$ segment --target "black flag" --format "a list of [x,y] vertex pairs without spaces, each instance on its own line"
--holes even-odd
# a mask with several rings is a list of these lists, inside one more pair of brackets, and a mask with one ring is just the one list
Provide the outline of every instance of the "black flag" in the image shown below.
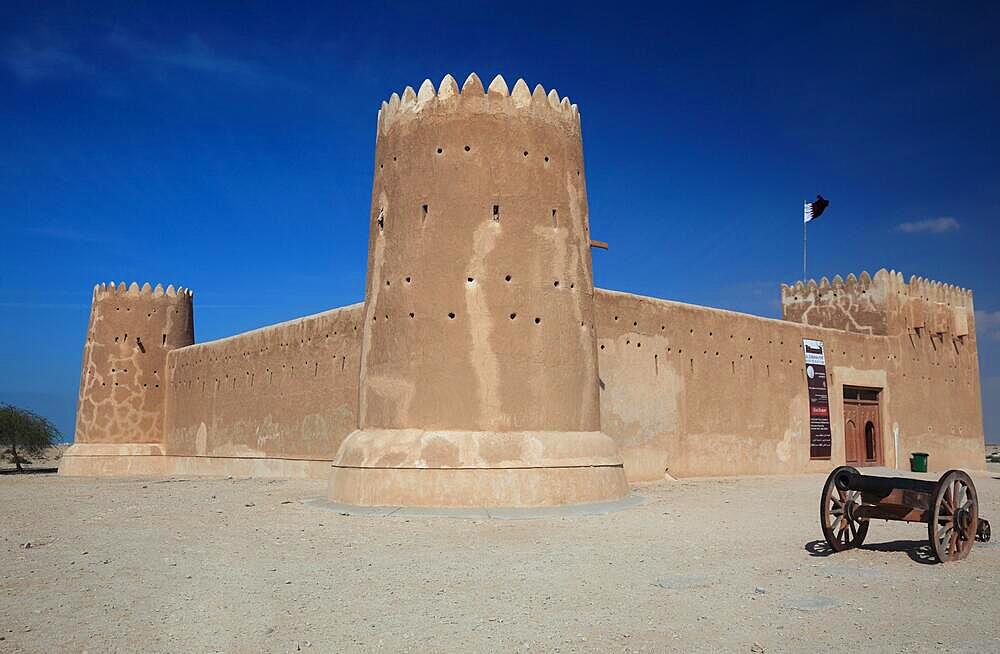
[[816,200],[811,203],[805,203],[804,218],[804,222],[808,223],[813,220],[818,219],[828,206],[830,202],[821,195],[817,195]]

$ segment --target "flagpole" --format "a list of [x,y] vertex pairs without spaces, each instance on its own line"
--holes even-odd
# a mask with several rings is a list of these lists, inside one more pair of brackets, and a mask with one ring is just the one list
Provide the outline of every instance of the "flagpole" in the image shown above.
[[803,225],[803,270],[802,281],[805,282],[807,278],[807,237],[808,223],[818,218],[826,209],[830,202],[818,194],[814,203],[807,202],[804,204]]
[[808,222],[803,219],[803,271],[802,278],[804,284],[807,280],[807,228]]

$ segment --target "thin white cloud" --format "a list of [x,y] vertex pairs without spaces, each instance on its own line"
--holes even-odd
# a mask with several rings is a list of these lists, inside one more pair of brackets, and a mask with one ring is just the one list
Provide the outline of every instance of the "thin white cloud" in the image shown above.
[[197,306],[198,310],[219,310],[242,309],[258,309],[271,308],[272,305],[246,304],[199,304]]
[[896,226],[896,230],[907,234],[926,233],[939,234],[958,230],[960,226],[959,222],[953,217],[939,217],[935,218],[904,222]]
[[983,411],[985,434],[985,443],[990,444],[1000,444],[1000,376],[985,376],[981,378],[982,386]]
[[26,84],[53,79],[89,79],[99,84],[100,88],[113,88],[122,71],[114,70],[114,58],[89,53],[111,50],[129,61],[138,63],[153,77],[160,79],[168,72],[195,74],[256,87],[289,89],[298,88],[294,82],[272,72],[258,62],[221,53],[198,34],[189,34],[178,41],[163,43],[149,40],[127,32],[117,30],[98,37],[85,48],[79,43],[72,43],[57,34],[41,31],[0,41],[0,68],[6,68],[20,81]]
[[92,77],[95,73],[95,68],[75,53],[67,46],[47,38],[36,37],[32,39],[20,38],[9,40],[2,49],[0,60],[8,70],[23,83],[31,83],[48,79],[60,79],[78,77]]
[[1000,329],[1000,310],[991,312],[980,310],[975,312],[977,326],[984,327],[991,329]]
[[126,32],[118,31],[109,35],[107,41],[110,45],[134,60],[158,71],[169,70],[196,73],[226,78],[248,84],[259,86],[291,86],[289,81],[268,71],[255,63],[221,54],[209,46],[207,42],[196,34],[189,34],[182,42],[168,45],[156,43]]
[[79,230],[71,227],[53,226],[43,226],[39,227],[31,227],[24,230],[25,233],[39,238],[86,243],[106,242],[108,239],[105,235],[85,232]]
[[88,304],[76,303],[43,303],[21,302],[0,302],[0,309],[16,308],[17,309],[72,309],[87,308]]
[[990,312],[988,311],[977,310],[975,313],[976,329],[980,337],[984,337],[1000,341],[1000,310]]

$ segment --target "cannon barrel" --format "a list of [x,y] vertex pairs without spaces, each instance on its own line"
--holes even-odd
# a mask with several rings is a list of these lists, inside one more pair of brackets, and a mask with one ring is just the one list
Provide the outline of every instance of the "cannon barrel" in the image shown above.
[[845,491],[850,490],[883,497],[888,496],[893,490],[904,490],[927,494],[934,493],[938,485],[937,481],[920,480],[901,477],[885,477],[864,475],[848,469],[839,471],[834,481],[838,489]]

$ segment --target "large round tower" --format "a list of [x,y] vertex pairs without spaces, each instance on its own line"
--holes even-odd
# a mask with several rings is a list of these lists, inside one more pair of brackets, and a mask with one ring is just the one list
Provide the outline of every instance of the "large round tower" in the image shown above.
[[157,457],[162,453],[168,351],[194,343],[192,294],[189,290],[137,284],[113,283],[95,286],[82,364],[74,445],[64,454],[60,467],[61,474],[138,474],[159,472]]
[[334,461],[329,497],[335,501],[365,505],[453,506],[534,506],[618,499],[628,492],[615,443],[600,431],[597,361],[587,203],[579,115],[576,106],[537,85],[532,93],[522,79],[510,91],[499,75],[486,91],[474,73],[461,88],[447,75],[436,92],[429,80],[382,105],[379,115],[371,211],[358,430],[346,439]]

